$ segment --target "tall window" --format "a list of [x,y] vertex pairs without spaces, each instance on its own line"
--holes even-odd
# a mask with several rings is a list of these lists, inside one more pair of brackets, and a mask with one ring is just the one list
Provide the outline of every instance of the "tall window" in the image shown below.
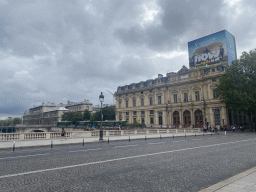
[[121,101],[119,101],[119,108],[121,108]]
[[136,107],[136,99],[133,99],[133,107]]
[[145,113],[145,111],[141,111],[141,115],[144,115]]
[[128,99],[126,102],[126,108],[128,108]]
[[141,98],[141,106],[144,106],[144,98]]
[[144,118],[141,118],[141,123],[144,124],[145,123]]
[[158,96],[158,104],[161,104],[161,96]]
[[174,99],[174,103],[177,103],[177,94],[175,94],[173,95]]
[[154,124],[154,121],[152,116],[150,119],[150,124]]
[[129,116],[129,112],[126,112],[126,116]]
[[199,91],[196,91],[195,93],[195,97],[196,101],[199,101],[200,100]]
[[188,102],[188,94],[186,93],[184,93],[184,102]]
[[213,89],[213,99],[217,99],[218,98],[217,95],[216,91],[217,90]]
[[221,124],[220,117],[220,110],[219,109],[215,109],[214,111],[215,121],[215,125],[220,125]]
[[154,114],[154,110],[150,110],[150,114]]
[[153,105],[153,98],[151,96],[149,99],[149,104],[152,105]]
[[137,115],[137,111],[133,111],[133,115]]

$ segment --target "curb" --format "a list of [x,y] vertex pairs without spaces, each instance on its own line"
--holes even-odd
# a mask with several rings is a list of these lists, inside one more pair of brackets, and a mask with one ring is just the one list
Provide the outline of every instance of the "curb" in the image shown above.
[[255,172],[256,172],[256,167],[255,167],[253,168],[252,168],[246,171],[236,175],[230,178],[218,183],[211,186],[207,188],[201,190],[198,192],[213,192],[219,190],[224,187],[228,186],[229,184],[233,183],[238,180],[243,178]]

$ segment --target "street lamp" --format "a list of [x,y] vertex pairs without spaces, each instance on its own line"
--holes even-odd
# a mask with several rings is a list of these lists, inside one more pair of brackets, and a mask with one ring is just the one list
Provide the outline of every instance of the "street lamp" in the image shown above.
[[102,91],[101,94],[99,97],[99,99],[101,103],[101,120],[100,131],[100,135],[99,140],[103,140],[103,136],[102,123],[103,116],[102,115],[102,104],[104,100],[104,96]]

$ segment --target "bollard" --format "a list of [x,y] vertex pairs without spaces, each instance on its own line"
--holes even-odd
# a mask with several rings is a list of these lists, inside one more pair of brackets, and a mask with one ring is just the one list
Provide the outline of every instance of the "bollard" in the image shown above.
[[196,138],[196,134],[195,132],[195,136]]
[[211,131],[211,135],[212,137],[212,133]]
[[53,141],[51,141],[51,148],[53,148]]
[[109,143],[109,136],[108,138],[108,145]]
[[14,140],[13,147],[13,153],[15,150],[15,142]]
[[160,135],[160,139],[162,139],[161,134]]
[[185,137],[186,139],[186,135],[185,133]]
[[129,143],[130,141],[130,135],[129,137]]
[[145,136],[145,142],[146,140],[146,134]]
[[225,130],[225,134],[226,136],[226,132]]
[[83,147],[84,145],[84,138],[83,140]]
[[174,133],[173,135],[173,140],[174,138]]

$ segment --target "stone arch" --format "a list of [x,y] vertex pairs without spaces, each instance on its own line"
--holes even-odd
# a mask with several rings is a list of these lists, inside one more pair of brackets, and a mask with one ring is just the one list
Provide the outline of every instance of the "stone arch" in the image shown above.
[[184,128],[190,127],[191,125],[191,114],[189,110],[185,110],[183,113],[183,118]]
[[179,113],[178,111],[174,111],[173,114],[173,125],[177,127],[178,128],[180,124],[180,120]]
[[203,126],[203,112],[199,109],[198,109],[194,112],[195,122],[195,127],[198,128],[202,128]]

